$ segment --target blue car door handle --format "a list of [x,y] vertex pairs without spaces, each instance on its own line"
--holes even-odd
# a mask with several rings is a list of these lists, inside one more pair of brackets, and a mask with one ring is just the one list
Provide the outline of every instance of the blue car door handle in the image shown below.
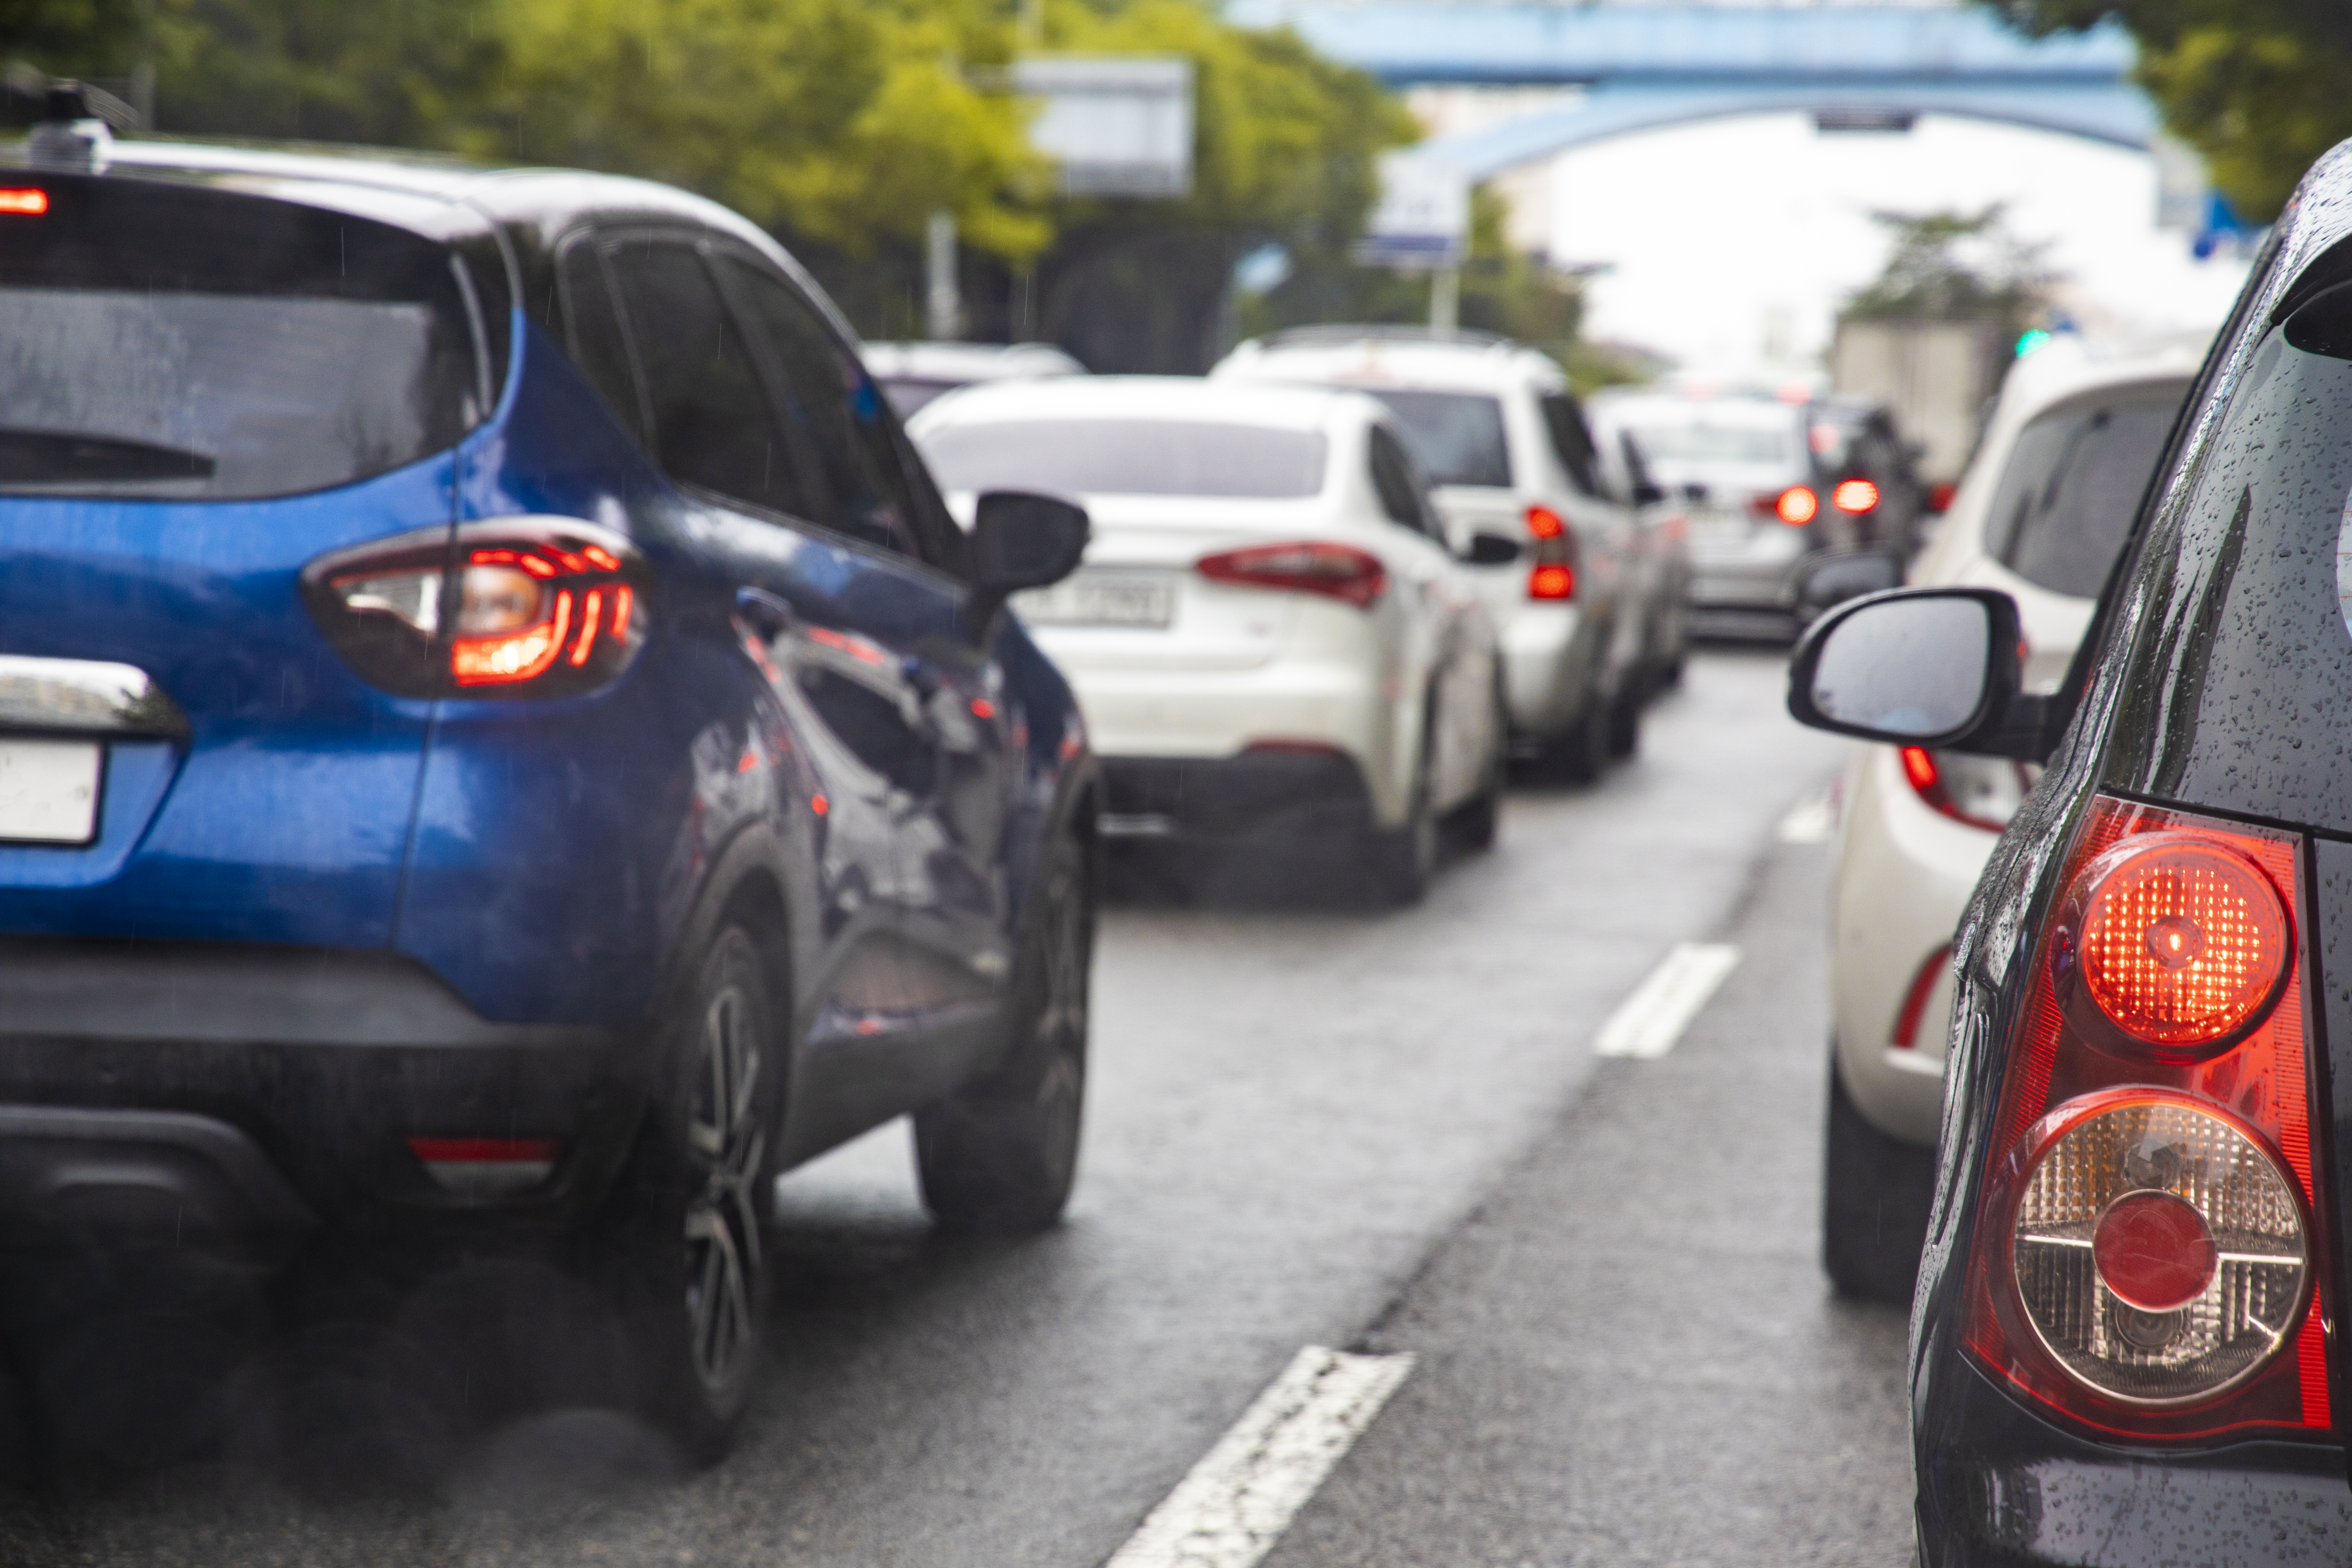
[[800,618],[788,603],[779,596],[765,590],[746,587],[737,591],[735,600],[738,615],[764,637],[772,639],[795,629]]

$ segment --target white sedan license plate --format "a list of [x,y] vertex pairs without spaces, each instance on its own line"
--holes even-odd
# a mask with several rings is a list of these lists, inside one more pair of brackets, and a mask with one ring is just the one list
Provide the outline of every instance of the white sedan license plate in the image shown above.
[[1084,572],[1052,586],[1018,595],[1012,605],[1023,620],[1034,626],[1090,626],[1164,629],[1173,622],[1175,585],[1165,574]]
[[0,739],[0,842],[83,845],[94,839],[103,749],[99,742],[30,739]]

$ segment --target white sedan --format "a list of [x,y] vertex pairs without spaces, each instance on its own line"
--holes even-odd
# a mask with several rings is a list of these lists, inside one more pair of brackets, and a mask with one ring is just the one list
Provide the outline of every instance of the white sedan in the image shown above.
[[1495,631],[1478,596],[1445,545],[1424,484],[1385,407],[1360,393],[1139,377],[1104,377],[973,386],[921,412],[908,428],[956,508],[984,489],[1025,489],[1073,495],[1088,508],[1095,531],[1081,570],[1061,584],[1015,601],[1015,611],[1075,686],[1109,787],[1105,835],[1213,842],[1303,835],[1360,849],[1385,897],[1416,900],[1433,868],[1442,823],[1480,847],[1494,837],[1508,751]]
[[[1833,1032],[1827,1131],[1823,1260],[1834,1284],[1847,1294],[1908,1301],[1927,1217],[1953,985],[1950,959],[1954,930],[2000,834],[2034,783],[2029,763],[1919,749],[1863,744],[1849,760],[1832,898],[1832,998]],[[2122,546],[2197,365],[2194,350],[2104,357],[2063,338],[2013,367],[1981,445],[1935,541],[1912,572],[1914,584],[1997,587],[2017,600],[2028,647],[2024,680],[2031,690],[2056,688],[2084,636],[2109,567]]]

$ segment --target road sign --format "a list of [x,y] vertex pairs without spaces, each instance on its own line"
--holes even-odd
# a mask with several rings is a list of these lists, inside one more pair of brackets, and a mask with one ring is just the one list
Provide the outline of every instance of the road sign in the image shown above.
[[1469,183],[1454,165],[1408,151],[1385,154],[1381,161],[1381,195],[1357,254],[1364,262],[1405,269],[1438,269],[1457,267],[1465,258],[1469,228]]
[[1063,194],[1084,196],[1183,197],[1192,191],[1194,119],[1193,63],[1178,57],[1053,57],[1022,58],[1012,68],[1013,89],[1043,105],[1029,132],[1033,147],[1058,162]]

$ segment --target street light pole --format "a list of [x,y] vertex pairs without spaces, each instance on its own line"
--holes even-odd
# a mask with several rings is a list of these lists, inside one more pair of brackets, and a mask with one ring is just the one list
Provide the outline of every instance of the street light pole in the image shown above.
[[1459,268],[1450,265],[1435,268],[1432,275],[1430,307],[1430,326],[1433,332],[1451,335],[1458,330],[1459,302]]
[[956,269],[956,226],[952,214],[941,208],[929,214],[926,230],[927,312],[927,334],[932,341],[952,341],[961,337],[961,313]]

